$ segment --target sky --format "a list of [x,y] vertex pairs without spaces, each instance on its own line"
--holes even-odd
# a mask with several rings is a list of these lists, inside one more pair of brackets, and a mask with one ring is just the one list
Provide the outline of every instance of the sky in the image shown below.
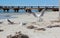
[[0,0],[0,6],[58,6],[58,0]]

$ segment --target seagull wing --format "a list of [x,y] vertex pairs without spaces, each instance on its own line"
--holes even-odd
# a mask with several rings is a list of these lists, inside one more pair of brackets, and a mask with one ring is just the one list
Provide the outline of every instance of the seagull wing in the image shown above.
[[45,11],[45,10],[44,8],[41,12],[41,15],[39,16],[43,16]]
[[37,14],[35,13],[31,13],[36,17],[37,17]]
[[35,13],[31,13],[36,17],[40,17],[44,15],[45,9],[43,9],[39,14]]

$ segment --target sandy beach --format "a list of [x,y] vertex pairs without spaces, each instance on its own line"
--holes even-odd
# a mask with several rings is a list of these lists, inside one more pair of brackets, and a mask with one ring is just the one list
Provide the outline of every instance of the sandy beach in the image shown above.
[[[24,34],[28,35],[29,37],[30,38],[60,38],[59,34],[60,36],[60,27],[50,28],[46,28],[48,26],[56,25],[60,25],[60,23],[53,23],[52,25],[51,21],[58,20],[58,15],[60,14],[56,11],[57,12],[50,11],[49,13],[47,10],[42,18],[44,20],[42,22],[38,22],[36,16],[35,18],[32,14],[24,13],[25,14],[14,13],[10,14],[12,13],[8,13],[2,14],[4,13],[0,14],[1,15],[10,15],[12,17],[16,17],[14,18],[10,18],[10,20],[15,23],[18,23],[16,24],[8,24],[7,19],[9,19],[9,18],[1,19],[0,22],[4,22],[1,24],[0,25],[0,29],[3,29],[5,31],[0,32],[0,38],[7,38],[8,35],[10,35],[14,36],[15,32],[19,32],[20,31]],[[38,28],[43,28],[47,29],[44,31],[32,29],[28,29],[27,26],[29,26],[32,25]],[[28,23],[26,25],[22,25],[21,23]],[[33,23],[34,22],[36,23]]]

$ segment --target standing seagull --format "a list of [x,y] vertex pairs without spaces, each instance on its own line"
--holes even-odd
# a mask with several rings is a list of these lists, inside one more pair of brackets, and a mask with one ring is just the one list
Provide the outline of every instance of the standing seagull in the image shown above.
[[43,16],[46,9],[46,8],[42,10],[39,14],[35,13],[31,13],[36,17],[37,17],[39,22],[43,20],[40,18]]

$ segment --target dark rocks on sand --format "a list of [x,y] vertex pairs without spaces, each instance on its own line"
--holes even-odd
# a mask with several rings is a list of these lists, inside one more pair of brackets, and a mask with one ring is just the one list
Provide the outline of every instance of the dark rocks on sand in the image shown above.
[[22,35],[21,38],[30,38],[26,35]]
[[24,34],[23,34],[19,31],[20,32],[16,32],[16,33],[14,36],[10,35],[6,37],[8,38],[29,38],[29,36]]
[[45,31],[47,29],[43,28],[38,28],[35,30],[40,30]]
[[47,28],[52,28],[52,26],[47,26]]
[[60,27],[60,25],[56,25],[52,26],[47,26],[47,28],[59,27]]
[[0,32],[4,31],[5,30],[1,30],[0,28]]
[[32,25],[31,25],[26,28],[31,29],[37,28]]
[[28,23],[23,23],[23,25],[26,25]]
[[17,36],[13,36],[12,38],[19,38]]
[[52,26],[55,27],[60,27],[60,25],[54,25],[56,26]]

